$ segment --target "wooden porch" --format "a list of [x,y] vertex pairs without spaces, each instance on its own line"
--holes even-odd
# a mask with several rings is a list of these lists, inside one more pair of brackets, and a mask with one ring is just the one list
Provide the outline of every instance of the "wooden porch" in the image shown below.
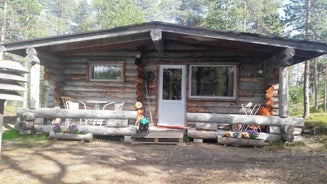
[[[41,108],[39,109],[23,109],[17,112],[17,117],[16,129],[18,129],[23,133],[30,132],[31,130],[39,132],[50,133],[52,126],[52,121],[57,118],[66,119],[70,119],[72,123],[77,124],[80,131],[91,133],[96,136],[123,136],[125,141],[136,143],[174,144],[182,143],[184,135],[186,135],[195,142],[202,142],[207,139],[216,140],[227,132],[232,132],[231,128],[233,124],[250,125],[265,126],[266,132],[260,132],[259,138],[268,141],[274,141],[285,140],[285,136],[291,135],[296,140],[301,140],[301,132],[304,125],[304,119],[293,117],[283,118],[276,116],[251,116],[235,114],[222,114],[200,113],[187,113],[187,117],[188,125],[187,129],[160,128],[155,126],[150,126],[149,131],[144,132],[140,132],[135,124],[135,120],[137,116],[137,111],[122,111],[100,110],[74,110],[50,108]],[[87,119],[91,122],[106,122],[99,124],[87,124],[79,119]],[[286,128],[291,127],[292,132],[286,132]],[[62,124],[65,125],[66,121],[62,121]]]

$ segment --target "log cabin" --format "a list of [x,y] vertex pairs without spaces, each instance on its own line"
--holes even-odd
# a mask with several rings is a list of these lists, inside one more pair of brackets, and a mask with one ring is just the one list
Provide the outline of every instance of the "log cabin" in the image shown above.
[[[170,128],[165,132],[171,132],[176,129],[181,129],[192,139],[199,141],[206,139],[215,139],[239,124],[249,126],[253,125],[259,127],[262,132],[261,138],[270,141],[284,139],[283,132],[289,132],[300,138],[301,129],[304,125],[304,119],[289,116],[288,97],[288,67],[322,55],[327,54],[327,45],[323,43],[256,34],[219,31],[210,29],[192,28],[173,24],[158,22],[151,22],[135,25],[125,26],[102,30],[7,43],[3,44],[6,52],[26,57],[31,63],[31,82],[35,86],[33,79],[39,80],[39,69],[33,70],[39,64],[44,70],[42,78],[48,82],[47,107],[39,108],[38,91],[31,92],[30,105],[24,112],[32,113],[32,117],[49,119],[58,117],[63,118],[108,119],[109,125],[110,119],[128,119],[127,126],[133,124],[140,114],[145,116],[152,126]],[[133,136],[138,132],[128,130],[124,127],[117,127],[107,126],[105,131],[101,126],[88,127],[88,131],[96,134]],[[85,110],[67,110],[62,100],[63,96],[79,101],[85,102]],[[102,106],[101,102],[124,102],[122,111],[101,110]],[[135,102],[142,102],[141,108],[136,109]],[[87,101],[99,102],[96,109],[93,104]],[[20,114],[21,118],[25,117],[24,122],[28,116]],[[163,139],[166,135],[169,139],[168,134],[163,134]]]

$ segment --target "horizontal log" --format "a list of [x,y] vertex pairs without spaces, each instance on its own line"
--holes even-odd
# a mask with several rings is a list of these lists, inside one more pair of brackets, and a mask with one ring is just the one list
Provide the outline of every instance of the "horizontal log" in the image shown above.
[[[187,129],[187,136],[194,139],[214,139],[214,140],[218,138],[219,139],[218,137],[223,137],[224,133],[229,132],[232,136],[234,132],[230,131],[219,130],[215,131],[208,131],[192,129]],[[281,140],[281,136],[279,135],[260,132],[258,138],[259,139],[261,139],[265,141],[272,142],[280,141]]]
[[123,120],[119,119],[111,119],[107,121],[103,124],[106,124],[103,126],[108,127],[128,127],[128,120],[126,119]]
[[259,115],[250,116],[235,114],[224,114],[202,113],[187,113],[187,121],[195,122],[193,121],[202,122],[208,122],[221,124],[222,123],[226,123],[230,124],[237,123],[245,124],[258,125],[265,125],[269,126],[270,125],[279,126],[284,124],[295,125],[293,126],[303,127],[304,125],[304,120],[303,118],[293,117],[282,118],[277,116],[257,116]]
[[199,130],[207,130],[216,131],[217,129],[217,124],[213,123],[196,123],[196,129]]
[[[78,125],[78,127],[79,131],[83,131],[88,133],[92,133],[94,135],[100,135],[119,136],[129,136],[136,135],[137,133],[137,128],[136,126],[132,126],[121,128],[116,128],[100,126],[94,126],[82,125]],[[48,133],[52,132],[51,131],[52,125],[35,125],[33,129],[39,132]]]
[[279,141],[281,140],[281,136],[280,135],[268,133],[260,132],[259,137],[258,135],[258,139],[260,139],[270,142],[274,142]]
[[225,131],[208,131],[192,129],[187,129],[187,136],[194,139],[216,139],[219,137],[217,136],[221,136],[223,135]]
[[[279,134],[281,133],[280,128],[280,126],[269,126],[269,133],[275,134]],[[293,135],[300,135],[302,132],[302,128],[296,128],[295,126],[294,130]]]
[[17,116],[24,117],[24,114],[29,113],[33,113],[35,117],[46,118],[67,118],[88,119],[135,119],[137,115],[137,111],[121,111],[99,110],[70,110],[66,109],[48,108],[41,108],[37,109],[21,109],[17,111]]
[[263,147],[265,144],[264,140],[245,139],[239,138],[233,138],[219,137],[217,141],[218,143],[226,145],[230,145],[243,146],[248,146],[259,147]]
[[75,134],[59,133],[55,133],[52,131],[50,131],[48,138],[53,139],[58,139],[75,140],[86,141],[90,142],[93,138],[93,134],[92,133],[82,134]]
[[264,77],[242,77],[238,80],[240,80],[240,82],[264,82],[265,78],[264,80]]

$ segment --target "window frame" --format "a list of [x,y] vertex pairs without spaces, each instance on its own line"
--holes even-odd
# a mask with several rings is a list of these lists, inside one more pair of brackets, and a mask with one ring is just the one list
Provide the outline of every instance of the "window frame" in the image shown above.
[[[125,78],[125,62],[121,61],[117,61],[115,62],[95,62],[89,63],[88,72],[88,79],[89,81],[104,82],[124,82]],[[121,68],[121,78],[119,79],[96,79],[92,78],[92,71],[94,70],[94,66],[97,66],[95,65],[108,66],[120,66]]]
[[[188,91],[189,98],[194,99],[212,99],[231,100],[236,100],[237,98],[237,79],[238,71],[237,73],[238,65],[238,64],[234,63],[236,64],[216,64],[212,65],[208,64],[199,64],[189,65],[189,93]],[[233,82],[234,80],[233,87],[233,96],[196,96],[192,95],[192,68],[195,67],[233,67],[235,72],[234,73]]]

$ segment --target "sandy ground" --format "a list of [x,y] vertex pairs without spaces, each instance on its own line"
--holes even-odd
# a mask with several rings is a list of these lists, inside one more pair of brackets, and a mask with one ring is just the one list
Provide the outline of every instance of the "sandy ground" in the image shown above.
[[301,146],[281,148],[269,145],[262,148],[252,148],[225,146],[214,143],[205,143],[201,144],[189,143],[182,145],[138,145],[109,140],[97,140],[90,142],[48,140],[39,142],[3,141],[3,148],[0,167],[0,183],[4,184],[21,183],[33,184],[44,183],[78,183],[82,184],[97,183],[151,183],[155,184],[178,183],[192,184],[215,183],[320,183],[327,183],[327,152],[319,151],[321,145],[312,138],[305,140],[310,142],[310,146],[303,147]]

